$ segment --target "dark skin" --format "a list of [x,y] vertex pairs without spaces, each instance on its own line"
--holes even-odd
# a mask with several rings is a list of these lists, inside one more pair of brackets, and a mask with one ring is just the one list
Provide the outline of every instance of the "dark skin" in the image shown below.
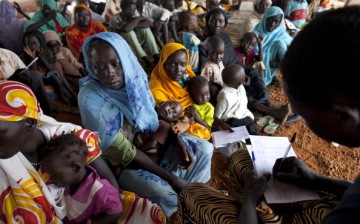
[[[102,43],[90,49],[90,57],[91,63],[93,67],[95,75],[98,77],[99,81],[105,88],[114,89],[114,90],[123,88],[125,85],[125,81],[120,59],[116,52],[112,46],[106,43]],[[129,166],[138,168],[146,170],[157,175],[168,182],[172,186],[176,192],[180,192],[183,187],[187,182],[177,177],[158,165],[147,155],[140,150],[136,150],[136,154],[134,158],[129,165]]]
[[49,22],[49,21],[54,20],[56,23],[56,17],[57,13],[56,10],[51,10],[51,9],[48,5],[44,5],[43,7],[42,14],[43,14],[45,18],[42,20],[29,26],[27,29],[28,30],[37,30],[41,27]]
[[[210,101],[210,91],[208,83],[207,83],[203,86],[197,86],[195,85],[190,88],[189,92],[192,99],[194,103],[198,105],[202,105]],[[192,118],[193,117],[195,122],[201,124],[202,126],[210,128],[210,126],[203,120],[200,117],[196,111],[196,110],[194,106],[190,106],[186,108],[185,114],[189,114]]]
[[225,19],[223,14],[221,13],[215,13],[210,17],[208,25],[210,30],[209,31],[211,32],[211,36],[215,35],[223,31],[226,25],[225,23]]
[[[274,16],[267,18],[265,26],[266,26],[266,28],[267,32],[271,32],[273,31],[280,26],[282,19],[282,15],[278,15]],[[271,68],[279,68],[280,66],[280,62],[270,61],[269,63]]]
[[[85,164],[84,162],[86,158],[72,162],[71,164],[62,157],[59,158],[58,151],[53,151],[53,152],[45,156],[44,161],[44,170],[48,173],[55,184],[61,187],[69,187],[71,194],[75,193],[78,188],[83,181],[86,177],[88,173],[85,168]],[[95,223],[99,223],[110,224],[115,223],[120,215],[120,214],[107,215],[104,211],[98,214],[91,217],[91,221]]]
[[91,16],[90,17],[90,12],[84,8],[78,8],[75,13],[76,23],[77,26],[81,28],[86,29],[89,27]]
[[[38,163],[40,160],[38,151],[46,142],[46,141],[42,133],[37,129],[37,120],[30,118],[28,118],[23,120],[14,122],[0,121],[0,138],[2,143],[0,146],[0,158],[4,159],[9,158],[19,152],[19,149],[30,162],[34,163]],[[119,189],[118,184],[115,178],[110,170],[102,158],[98,157],[89,165],[93,167],[98,173],[101,177],[108,180],[115,188]]]

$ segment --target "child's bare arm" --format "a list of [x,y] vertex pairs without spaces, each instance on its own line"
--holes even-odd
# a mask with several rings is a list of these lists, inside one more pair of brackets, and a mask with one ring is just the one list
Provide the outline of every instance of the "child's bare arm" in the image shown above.
[[258,61],[262,61],[263,59],[263,51],[262,46],[263,36],[260,34],[257,39],[259,51],[258,52]]
[[104,212],[101,213],[92,217],[91,219],[91,223],[95,223],[108,224],[115,224],[119,218],[121,214],[121,213],[116,214],[112,215],[108,215]]
[[205,121],[201,119],[199,115],[198,115],[194,106],[190,106],[185,109],[185,114],[189,115],[193,117],[195,122],[200,124],[205,127],[209,127],[209,126]]

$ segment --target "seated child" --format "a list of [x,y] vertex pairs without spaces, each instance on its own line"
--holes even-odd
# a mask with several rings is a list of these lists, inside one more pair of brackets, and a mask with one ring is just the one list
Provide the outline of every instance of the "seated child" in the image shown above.
[[197,17],[193,12],[189,11],[184,11],[180,13],[179,14],[180,26],[183,32],[182,35],[182,40],[183,44],[188,51],[190,59],[189,58],[189,63],[193,71],[198,74],[200,72],[199,63],[199,44],[203,44],[200,40],[196,35],[199,31],[200,27],[198,25],[197,21]]
[[111,185],[107,180],[100,178],[95,170],[89,166],[85,165],[88,150],[85,143],[79,138],[73,134],[66,134],[58,137],[50,141],[43,149],[43,169],[49,174],[52,181],[57,185],[61,187],[65,187],[65,191],[64,195],[65,199],[66,219],[70,223],[83,223],[87,222],[98,223],[116,223],[122,211],[122,205],[120,199],[118,190]]
[[[235,48],[236,51],[243,66],[251,68],[257,70],[260,75],[264,76],[265,69],[265,65],[262,61],[263,56],[262,51],[262,41],[263,37],[262,36],[256,37],[255,33],[250,32],[246,33],[245,33],[243,37],[241,38],[239,42],[239,46]],[[256,44],[258,45],[258,49],[256,49]]]
[[205,65],[201,72],[201,76],[204,76],[208,81],[218,83],[221,85],[223,85],[221,74],[224,67],[222,60],[223,60],[224,54],[225,45],[222,39],[216,36],[213,36],[208,39],[206,46],[207,46],[208,53],[208,57]]
[[217,97],[217,103],[215,109],[215,119],[220,120],[226,123],[232,127],[246,126],[246,127],[250,135],[258,135],[259,131],[257,125],[254,121],[254,116],[247,107],[248,100],[244,86],[247,82],[244,67],[240,65],[235,64],[227,66],[222,73],[222,78],[224,83],[224,87],[219,93]]
[[[191,126],[188,132],[195,132],[196,129],[197,136],[201,133],[203,139],[209,140],[211,136],[210,130],[214,121],[214,108],[209,101],[210,99],[210,91],[209,84],[206,78],[199,76],[195,76],[189,80],[187,88],[190,95],[194,103],[193,105],[186,108],[185,113],[188,117],[192,117],[195,123],[202,125],[199,127]],[[206,129],[202,128],[201,126],[205,127]]]
[[176,8],[175,0],[162,0],[161,3],[162,7],[170,11],[171,15],[168,24],[168,29],[170,32],[175,42],[179,43],[181,42],[177,34],[177,29],[179,20],[178,15],[179,12],[182,11],[182,8]]

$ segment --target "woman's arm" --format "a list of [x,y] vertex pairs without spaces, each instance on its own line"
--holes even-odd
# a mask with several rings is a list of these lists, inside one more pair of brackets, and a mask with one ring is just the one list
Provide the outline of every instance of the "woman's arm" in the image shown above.
[[52,20],[56,18],[57,13],[54,9],[47,17],[42,20],[31,25],[26,29],[27,31],[32,30],[36,30],[40,29],[43,25],[47,24],[50,20]]

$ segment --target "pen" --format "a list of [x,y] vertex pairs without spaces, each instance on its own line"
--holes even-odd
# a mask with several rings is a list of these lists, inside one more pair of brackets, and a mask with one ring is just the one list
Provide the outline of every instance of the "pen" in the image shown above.
[[290,140],[290,142],[285,152],[283,157],[282,158],[278,169],[280,169],[280,168],[286,157],[287,157],[293,143],[294,143],[296,136],[296,132],[295,132]]
[[38,60],[38,57],[36,57],[33,61],[32,60],[28,66],[26,66],[27,69]]
[[254,151],[251,151],[252,158],[254,170],[255,174],[257,175],[255,163],[255,158]]

